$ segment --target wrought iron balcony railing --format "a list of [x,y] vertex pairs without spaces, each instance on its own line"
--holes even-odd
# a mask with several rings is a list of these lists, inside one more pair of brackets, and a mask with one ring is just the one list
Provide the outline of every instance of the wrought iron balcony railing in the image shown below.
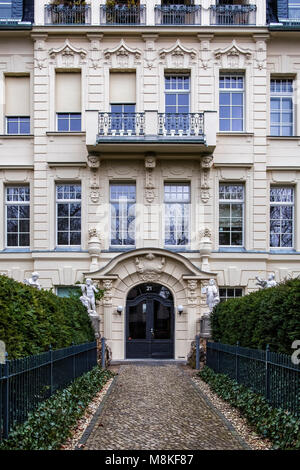
[[155,5],[155,25],[201,25],[201,5],[183,5]]
[[161,136],[186,136],[191,137],[196,136],[204,136],[204,113],[158,113],[158,134]]
[[256,25],[256,5],[214,5],[210,7],[210,25],[232,25],[236,26],[245,25]]
[[54,5],[50,4],[45,6],[45,25],[75,25],[90,24],[90,5],[75,5],[71,6],[59,5]]
[[100,24],[119,25],[146,25],[146,9],[145,5],[136,6],[132,6],[120,5],[111,6],[102,5],[100,8]]
[[144,113],[106,113],[100,112],[99,115],[98,132],[99,136],[143,136],[145,133],[145,120]]

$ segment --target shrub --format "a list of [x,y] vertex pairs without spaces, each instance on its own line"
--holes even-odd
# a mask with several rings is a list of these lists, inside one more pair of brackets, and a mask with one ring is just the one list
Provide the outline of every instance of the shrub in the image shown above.
[[273,444],[273,449],[281,449],[285,450],[292,449],[300,449],[300,421],[296,416],[289,412],[281,409],[274,408],[269,404],[265,398],[257,394],[223,374],[217,374],[206,366],[199,374],[200,378],[209,384],[212,390],[223,399],[241,411],[246,418],[253,429],[262,436],[269,439]]
[[60,391],[44,402],[33,412],[29,414],[27,421],[11,432],[8,438],[0,444],[0,450],[58,450],[67,438],[71,436],[71,432],[78,420],[84,413],[85,409],[91,400],[96,394],[113,375],[110,371],[103,370],[97,366],[96,367],[76,380],[68,387],[62,391]]
[[219,341],[225,344],[236,344],[237,340],[244,347],[263,349],[269,344],[271,350],[286,354],[291,354],[291,345],[293,341],[300,338],[300,277],[280,284],[275,287],[257,291],[243,297],[228,300],[217,305],[211,315],[212,336],[215,341]]
[[94,332],[85,307],[75,295],[70,298],[61,298],[46,290],[39,290],[18,282],[5,276],[0,276],[0,340],[4,341],[10,359],[18,358],[43,352],[48,349],[51,343],[53,350],[69,346],[73,343],[77,344],[94,340]]

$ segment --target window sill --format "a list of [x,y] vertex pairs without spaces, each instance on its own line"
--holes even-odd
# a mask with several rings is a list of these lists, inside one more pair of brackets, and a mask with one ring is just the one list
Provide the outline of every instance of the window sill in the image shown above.
[[32,134],[2,134],[1,136],[0,134],[0,139],[25,139],[31,139],[35,136]]
[[254,136],[254,133],[244,132],[237,132],[231,131],[233,132],[223,131],[219,131],[215,134],[218,136],[224,136],[222,135],[229,136],[246,136],[244,137]]
[[50,131],[46,132],[46,135],[53,136],[85,136],[86,134],[86,132],[84,131]]
[[268,134],[267,139],[272,140],[285,140],[283,141],[290,140],[300,140],[300,136],[273,136],[269,135]]
[[220,248],[216,251],[221,253],[223,252],[225,253],[228,252],[246,252],[247,250],[243,247],[218,247]]

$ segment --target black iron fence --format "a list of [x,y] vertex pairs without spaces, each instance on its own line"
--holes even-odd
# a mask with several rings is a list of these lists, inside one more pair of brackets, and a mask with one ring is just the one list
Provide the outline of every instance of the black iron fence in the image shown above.
[[108,6],[102,5],[100,8],[100,23],[103,25],[107,24],[110,25],[146,25],[146,5],[135,6],[117,5],[112,6]]
[[201,5],[155,5],[155,25],[201,25]]
[[58,390],[62,389],[69,385],[72,381],[92,369],[97,363],[97,342],[92,342],[57,350],[50,349],[49,351],[41,354],[14,360],[7,360],[5,364],[0,364],[0,441],[8,436],[9,432],[18,424],[22,423],[27,419],[28,413],[34,410],[38,404],[48,398]]
[[300,416],[300,365],[293,364],[290,356],[273,352],[267,347],[265,351],[246,348],[218,343],[207,342],[206,361],[206,365],[212,369],[217,373],[223,373],[257,393],[263,395],[274,407],[286,409]]
[[71,25],[90,24],[91,20],[90,15],[90,5],[75,5],[71,6],[59,5],[54,5],[50,4],[45,6],[45,25]]
[[244,5],[212,5],[210,8],[210,25],[231,25],[235,26],[246,25],[256,25],[256,5]]

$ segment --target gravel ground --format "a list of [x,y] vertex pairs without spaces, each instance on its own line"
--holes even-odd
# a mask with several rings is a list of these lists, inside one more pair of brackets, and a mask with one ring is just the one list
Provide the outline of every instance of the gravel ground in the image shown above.
[[232,425],[252,450],[271,450],[272,444],[268,439],[264,439],[260,436],[256,434],[247,422],[246,418],[243,417],[238,410],[234,408],[229,404],[216,395],[210,388],[209,385],[202,380],[197,375],[192,377],[192,380],[196,385],[206,396],[217,410],[219,410]]

